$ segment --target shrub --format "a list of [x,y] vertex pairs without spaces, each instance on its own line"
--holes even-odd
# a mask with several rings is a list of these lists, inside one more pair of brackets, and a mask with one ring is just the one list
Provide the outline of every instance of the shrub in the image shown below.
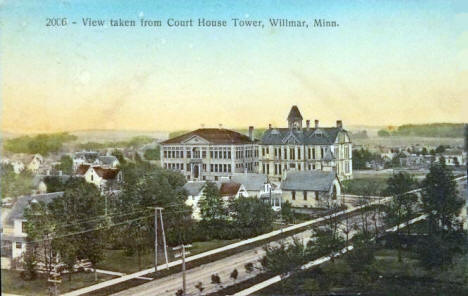
[[238,275],[238,270],[236,269],[234,269],[230,275],[231,278],[235,281],[237,279]]
[[211,282],[214,284],[220,284],[221,282],[221,280],[218,274],[215,274],[211,275]]
[[253,270],[253,263],[250,262],[244,265],[244,266],[247,273],[251,273]]

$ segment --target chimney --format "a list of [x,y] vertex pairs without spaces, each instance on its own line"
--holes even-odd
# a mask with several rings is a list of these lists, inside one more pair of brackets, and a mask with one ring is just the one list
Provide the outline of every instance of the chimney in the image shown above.
[[309,131],[310,127],[310,120],[306,120],[306,130]]
[[270,122],[269,127],[270,131],[272,128],[272,124]]
[[223,126],[220,122],[219,127],[219,129],[222,129]]
[[314,121],[315,125],[315,129],[317,129],[319,126],[319,120],[317,119]]
[[254,140],[253,135],[254,128],[253,126],[249,126],[249,137],[252,142]]
[[342,128],[342,120],[337,120],[336,123],[336,127],[338,128]]

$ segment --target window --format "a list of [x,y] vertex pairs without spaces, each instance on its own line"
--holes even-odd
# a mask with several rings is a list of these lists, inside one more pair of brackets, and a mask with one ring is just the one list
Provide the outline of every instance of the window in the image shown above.
[[22,233],[26,233],[26,226],[27,226],[26,222],[23,221],[21,225],[22,231],[21,229]]
[[295,193],[297,192],[293,191],[292,191],[291,195],[292,193],[292,200],[295,200]]
[[304,191],[303,193],[303,197],[306,202],[307,199],[307,191]]
[[301,151],[302,150],[298,149],[298,160],[302,159],[301,158]]
[[92,173],[91,175],[91,181],[93,181],[93,179],[94,175]]
[[22,243],[20,242],[16,242],[16,247],[17,249],[21,249],[22,247]]
[[319,199],[319,194],[316,190],[315,195],[315,200],[318,201]]

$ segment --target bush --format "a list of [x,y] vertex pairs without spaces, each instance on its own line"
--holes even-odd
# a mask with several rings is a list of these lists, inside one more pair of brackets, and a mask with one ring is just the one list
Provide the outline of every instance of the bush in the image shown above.
[[238,275],[238,270],[236,269],[234,269],[231,274],[230,277],[235,281],[237,279]]
[[200,292],[201,293],[204,289],[203,284],[200,280],[200,282],[198,282],[195,286]]
[[215,274],[211,275],[211,282],[214,284],[220,284],[221,282],[221,280],[218,274]]
[[253,268],[253,263],[250,262],[244,265],[244,266],[247,273],[251,273],[253,271],[254,267]]

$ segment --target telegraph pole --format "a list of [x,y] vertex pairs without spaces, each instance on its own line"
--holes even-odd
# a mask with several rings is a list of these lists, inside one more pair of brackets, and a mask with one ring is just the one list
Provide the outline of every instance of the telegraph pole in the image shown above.
[[164,252],[166,261],[166,268],[169,268],[168,263],[167,247],[164,228],[162,214],[163,207],[151,207],[149,208],[154,209],[154,220],[155,238],[154,242],[155,248],[154,260],[155,272],[157,272],[158,264],[158,216],[158,211],[159,213],[162,231],[162,235],[164,248]]
[[186,294],[186,275],[185,256],[191,253],[188,251],[186,251],[186,248],[189,248],[193,246],[191,244],[187,245],[181,244],[183,245],[178,246],[173,248],[173,250],[180,250],[181,248],[181,253],[175,255],[176,258],[181,257],[182,257],[182,272],[183,288],[182,287],[183,294],[181,295],[185,296]]

